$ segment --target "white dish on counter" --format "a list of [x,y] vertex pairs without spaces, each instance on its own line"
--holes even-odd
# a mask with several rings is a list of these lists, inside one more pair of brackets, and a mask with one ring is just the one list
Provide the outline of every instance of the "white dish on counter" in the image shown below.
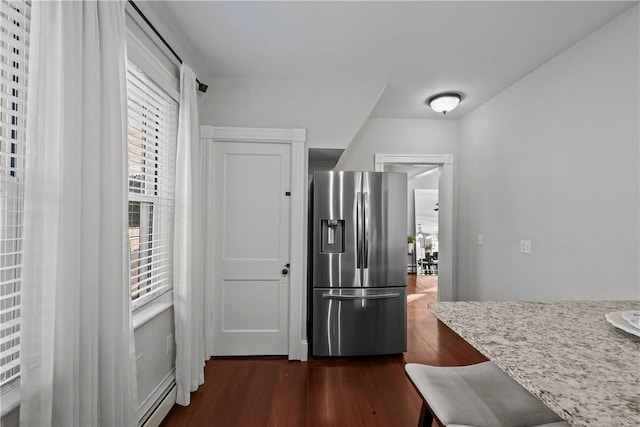
[[623,311],[621,314],[622,318],[629,323],[632,327],[640,329],[640,310],[626,310],[628,311]]
[[640,329],[634,327],[625,320],[622,316],[622,310],[617,312],[611,312],[605,315],[606,319],[609,323],[615,327],[633,335],[640,337]]

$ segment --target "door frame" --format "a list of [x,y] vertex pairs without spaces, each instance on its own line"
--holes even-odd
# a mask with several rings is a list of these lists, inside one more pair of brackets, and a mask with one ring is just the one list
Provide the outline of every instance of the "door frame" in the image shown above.
[[[306,231],[304,222],[305,218],[305,185],[306,179],[304,150],[306,138],[306,129],[224,127],[200,125],[200,138],[202,143],[226,142],[241,143],[282,143],[291,145],[291,196],[290,229],[289,307],[289,325],[288,360],[307,360],[307,340],[303,338],[303,325],[307,323],[303,318],[305,305],[304,296],[304,286],[306,285],[305,242]],[[207,238],[210,242],[215,236],[211,235],[212,230],[207,230]],[[209,262],[207,277],[213,277],[210,270],[213,264]],[[212,316],[208,316],[208,322],[206,330],[210,330],[210,320]],[[212,302],[209,298],[206,305],[212,309]],[[206,201],[208,207],[211,201]],[[210,176],[209,170],[206,175]]]
[[374,160],[375,166],[375,171],[382,172],[386,164],[414,164],[437,165],[441,168],[439,199],[439,221],[438,290],[438,301],[453,301],[455,294],[455,281],[453,265],[454,244],[453,227],[453,155],[449,154],[437,155],[413,154],[375,154]]

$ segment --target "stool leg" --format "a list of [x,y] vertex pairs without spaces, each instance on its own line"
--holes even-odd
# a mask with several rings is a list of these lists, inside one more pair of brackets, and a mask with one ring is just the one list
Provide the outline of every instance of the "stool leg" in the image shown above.
[[433,417],[428,407],[424,401],[423,400],[418,427],[431,427],[433,422]]

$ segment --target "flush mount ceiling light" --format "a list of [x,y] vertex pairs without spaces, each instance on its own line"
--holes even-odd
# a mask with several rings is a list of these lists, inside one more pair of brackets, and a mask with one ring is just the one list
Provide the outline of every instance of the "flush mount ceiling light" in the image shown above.
[[453,92],[448,92],[435,95],[431,97],[427,100],[427,104],[436,112],[445,114],[450,111],[457,107],[461,100],[463,96],[459,93]]

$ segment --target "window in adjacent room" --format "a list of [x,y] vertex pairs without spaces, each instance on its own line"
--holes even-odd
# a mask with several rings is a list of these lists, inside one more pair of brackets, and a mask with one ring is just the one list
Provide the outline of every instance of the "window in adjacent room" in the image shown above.
[[134,309],[139,307],[170,289],[172,285],[172,256],[175,158],[178,104],[145,74],[129,62],[127,73],[129,176],[129,205],[130,277],[131,294]]

